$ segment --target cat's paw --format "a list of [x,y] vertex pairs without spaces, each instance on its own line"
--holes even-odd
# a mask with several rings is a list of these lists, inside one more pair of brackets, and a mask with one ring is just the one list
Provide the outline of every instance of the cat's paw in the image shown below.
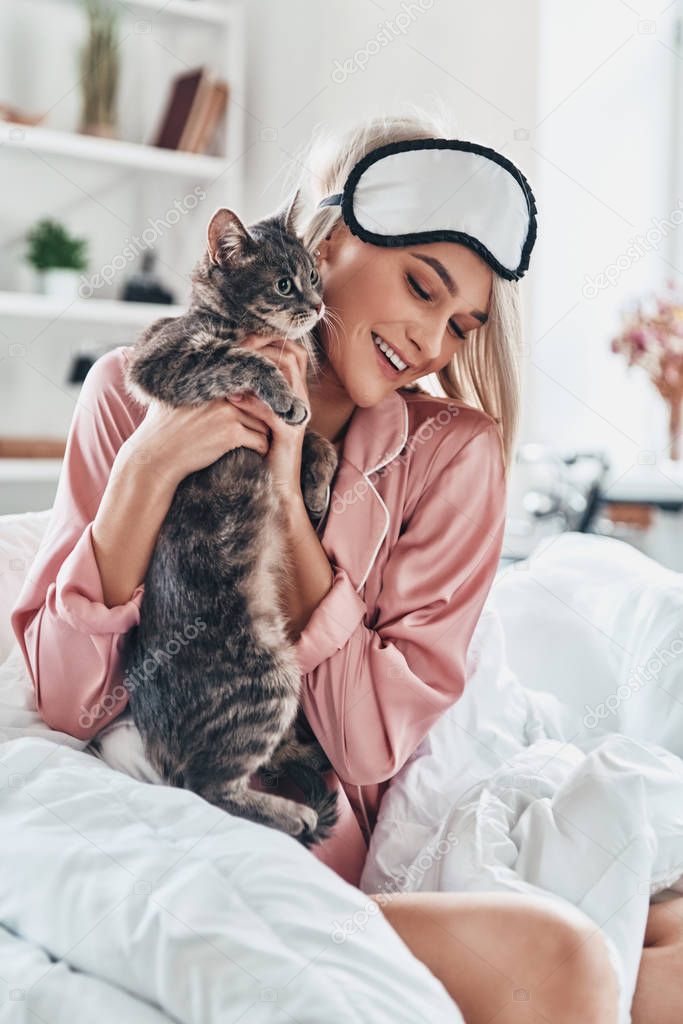
[[295,833],[295,838],[307,848],[317,841],[314,837],[316,834],[318,823],[318,814],[313,808],[302,804],[298,808],[297,819],[300,830]]
[[282,413],[282,418],[287,422],[294,425],[298,425],[304,423],[310,416],[310,411],[307,405],[300,399],[294,396],[290,407]]
[[331,486],[338,462],[337,450],[330,441],[312,430],[307,430],[302,447],[302,460],[301,487],[306,507],[311,517],[319,518],[325,510],[328,498],[328,490]]
[[300,399],[292,394],[288,385],[280,385],[279,379],[271,380],[266,376],[260,383],[257,393],[259,397],[271,407],[276,414],[286,422],[297,425],[307,420],[310,416],[310,411],[307,405]]
[[311,515],[315,518],[319,518],[325,510],[327,502],[328,484],[319,479],[312,473],[306,471],[302,484],[302,492],[306,508]]

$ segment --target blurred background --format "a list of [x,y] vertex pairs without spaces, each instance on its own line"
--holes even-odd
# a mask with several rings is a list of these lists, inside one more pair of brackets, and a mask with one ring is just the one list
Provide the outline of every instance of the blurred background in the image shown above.
[[204,244],[206,224],[218,205],[232,206],[249,222],[279,205],[293,157],[318,125],[345,128],[364,115],[394,110],[406,102],[449,107],[455,114],[461,136],[492,146],[511,158],[526,174],[538,199],[539,233],[530,271],[521,283],[525,318],[523,420],[510,493],[505,560],[524,557],[541,536],[570,529],[622,537],[672,568],[683,570],[681,412],[683,389],[683,59],[680,0],[543,3],[539,0],[400,0],[287,0],[2,0],[0,18],[0,514],[50,508],[71,418],[86,369],[108,348],[129,343],[155,317],[180,312],[188,295],[188,275]]

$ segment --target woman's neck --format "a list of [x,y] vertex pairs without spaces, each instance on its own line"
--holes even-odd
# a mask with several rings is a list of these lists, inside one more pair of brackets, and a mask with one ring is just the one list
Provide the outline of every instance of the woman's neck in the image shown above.
[[330,440],[340,452],[355,405],[327,362],[319,368],[309,379],[308,388],[311,410],[310,428]]

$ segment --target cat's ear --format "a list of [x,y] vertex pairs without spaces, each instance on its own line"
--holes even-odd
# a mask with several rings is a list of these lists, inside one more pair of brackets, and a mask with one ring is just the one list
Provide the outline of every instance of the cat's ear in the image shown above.
[[235,256],[243,256],[254,240],[246,227],[234,212],[225,208],[221,208],[212,217],[208,230],[208,251],[211,261],[216,264],[227,262]]
[[286,200],[276,212],[272,218],[281,222],[284,226],[285,232],[297,237],[296,226],[301,207],[301,188],[298,188],[293,195]]

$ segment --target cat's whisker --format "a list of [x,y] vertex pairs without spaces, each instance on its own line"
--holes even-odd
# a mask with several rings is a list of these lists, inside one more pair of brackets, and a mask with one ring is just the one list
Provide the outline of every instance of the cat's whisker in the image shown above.
[[342,322],[337,313],[328,307],[327,311],[323,319],[328,329],[328,335],[330,339],[330,347],[333,348],[335,344],[338,344],[337,352],[341,350],[341,343],[338,338],[337,333],[337,325],[341,326]]

